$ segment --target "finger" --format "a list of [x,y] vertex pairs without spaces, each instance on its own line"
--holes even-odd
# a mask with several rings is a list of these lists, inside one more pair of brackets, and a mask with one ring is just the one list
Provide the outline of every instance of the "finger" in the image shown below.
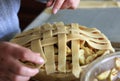
[[44,59],[41,57],[39,53],[35,53],[30,50],[31,49],[23,48],[24,47],[16,49],[16,51],[13,55],[15,58],[23,60],[32,62],[38,64],[43,64],[44,63]]
[[5,81],[27,81],[31,78],[27,76],[23,76],[17,75],[8,71],[1,71],[0,73],[2,73],[2,75],[0,75],[0,78],[4,80]]
[[21,63],[20,62],[20,61],[14,59],[10,57],[9,57],[8,61],[7,58],[5,62],[1,63],[2,67],[1,65],[0,71],[6,71],[16,74],[24,76],[32,76],[36,75],[39,71],[37,68],[30,68],[25,66]]
[[66,9],[70,7],[71,5],[69,2],[69,0],[65,0],[62,6],[61,5],[61,9]]
[[28,81],[30,78],[31,77],[17,75],[12,74],[8,75],[10,76],[11,81]]
[[[43,64],[44,63],[44,59],[43,61],[42,57],[38,56],[41,54],[38,55],[38,53],[35,53],[31,51],[31,50],[16,44],[10,43],[6,43],[3,45],[8,46],[10,47],[7,49],[7,54],[6,52],[7,56],[13,55],[12,56],[17,59],[21,59],[25,60],[39,64]],[[8,52],[9,51],[11,52]],[[10,53],[10,54],[9,55],[9,53]]]
[[5,63],[8,64],[3,67],[7,70],[6,71],[19,75],[24,76],[32,76],[36,75],[39,71],[39,69],[35,68],[30,68],[25,66],[19,61],[12,58],[10,59],[8,59],[10,60]]
[[[77,0],[74,2],[74,0],[71,0],[72,3],[71,3],[71,7],[70,7],[71,9],[76,9],[78,6],[80,2],[80,0]],[[72,4],[73,3],[73,4]]]
[[47,3],[47,7],[49,7],[53,5],[54,1],[55,0],[49,0]]
[[13,61],[12,64],[9,64],[9,67],[13,67],[8,69],[9,71],[22,76],[35,76],[39,71],[39,69],[35,68],[30,68],[25,66],[17,60],[18,61]]
[[53,6],[53,9],[52,10],[55,15],[61,7],[65,0],[56,0]]
[[66,0],[62,6],[61,9],[76,9],[79,4],[80,0],[75,0],[77,1],[71,0]]

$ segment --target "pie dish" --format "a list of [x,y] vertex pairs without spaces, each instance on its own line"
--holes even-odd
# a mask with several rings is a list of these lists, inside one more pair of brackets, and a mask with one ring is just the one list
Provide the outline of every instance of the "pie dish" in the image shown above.
[[[44,58],[45,62],[46,63],[38,68],[40,68],[40,72],[33,78],[35,78],[39,80],[48,81],[48,80],[53,81],[68,81],[79,80],[81,74],[84,68],[85,68],[93,61],[101,56],[114,52],[114,48],[112,47],[111,43],[107,37],[99,30],[95,28],[90,28],[83,26],[82,26],[77,23],[65,24],[62,22],[57,22],[52,24],[48,23],[41,25],[43,26],[38,27],[25,31],[20,34],[16,35],[11,41],[11,42],[16,43],[32,50],[32,51],[40,53],[43,58]],[[23,63],[32,66],[37,67],[39,66],[32,63],[22,61]]]
[[[120,65],[120,52],[118,52],[120,51],[116,52],[112,54],[102,56],[102,58],[99,58],[90,64],[89,65],[85,70],[84,68],[84,74],[83,72],[80,79],[82,79],[79,81],[119,81],[120,79],[120,74],[119,76],[120,71],[118,67],[119,63]],[[110,71],[110,73],[108,73],[109,75],[107,79],[101,80],[100,80],[97,78],[100,73],[101,73],[105,74],[102,72],[108,72],[106,71]],[[107,73],[101,77],[99,78],[105,77],[107,74]],[[117,64],[118,62],[118,65]],[[96,79],[98,80],[95,80]]]

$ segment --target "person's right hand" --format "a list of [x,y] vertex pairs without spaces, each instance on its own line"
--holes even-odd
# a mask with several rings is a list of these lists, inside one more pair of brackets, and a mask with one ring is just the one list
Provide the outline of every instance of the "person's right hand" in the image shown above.
[[52,11],[55,15],[57,13],[59,9],[76,9],[78,6],[80,2],[80,0],[48,0],[47,5],[48,7],[53,6]]
[[1,42],[0,45],[0,81],[28,81],[30,78],[31,77],[35,75],[39,72],[39,69],[35,68],[31,68],[27,67],[20,62],[19,60],[23,60],[32,62],[38,64],[43,64],[44,62],[44,61],[40,55],[39,53],[35,53],[28,49],[23,47],[16,44],[5,42]]

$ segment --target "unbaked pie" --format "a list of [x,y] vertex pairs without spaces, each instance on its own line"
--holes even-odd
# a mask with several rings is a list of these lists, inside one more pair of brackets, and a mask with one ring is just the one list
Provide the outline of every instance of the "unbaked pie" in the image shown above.
[[[90,63],[101,56],[105,54],[109,54],[115,51],[107,37],[97,29],[95,28],[90,28],[83,26],[80,25],[76,23],[67,24],[67,25],[62,22],[58,22],[56,23],[52,23],[54,24],[47,23],[39,27],[34,28],[17,35],[10,41],[13,42],[28,48],[35,52],[39,52],[46,62],[43,66],[40,67],[40,73],[37,75],[35,77],[40,80],[47,81],[47,80],[52,81],[58,80],[61,81],[71,81],[80,77],[80,73],[81,74],[83,69]],[[23,62],[26,64],[27,64],[27,62]],[[33,63],[32,66],[35,66]]]

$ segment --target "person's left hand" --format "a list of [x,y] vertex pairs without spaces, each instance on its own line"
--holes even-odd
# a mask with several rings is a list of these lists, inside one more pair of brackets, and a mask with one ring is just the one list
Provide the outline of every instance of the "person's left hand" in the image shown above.
[[53,5],[52,11],[55,15],[59,9],[76,9],[79,4],[80,0],[49,0],[47,3],[48,8],[49,7]]

